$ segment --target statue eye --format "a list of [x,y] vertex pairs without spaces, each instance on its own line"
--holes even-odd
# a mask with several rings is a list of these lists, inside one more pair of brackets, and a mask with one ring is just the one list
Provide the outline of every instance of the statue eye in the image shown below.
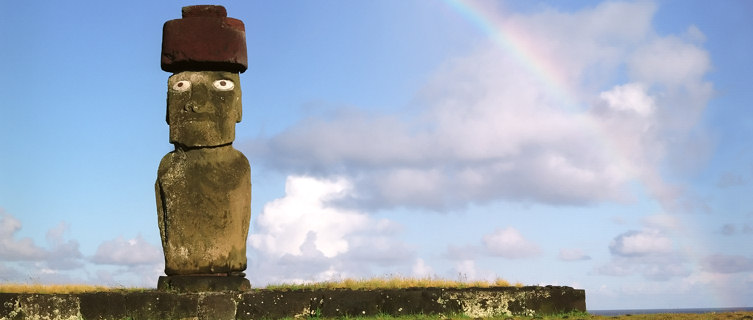
[[223,91],[228,91],[233,89],[234,88],[234,84],[232,81],[228,80],[217,80],[213,82],[213,86],[218,90]]
[[186,80],[176,82],[173,86],[172,89],[176,91],[183,92],[188,91],[191,87],[191,82]]

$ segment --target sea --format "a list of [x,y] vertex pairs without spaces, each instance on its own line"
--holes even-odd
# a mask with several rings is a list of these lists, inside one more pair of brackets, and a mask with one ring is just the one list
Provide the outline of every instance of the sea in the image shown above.
[[595,315],[610,316],[646,314],[669,313],[714,313],[742,311],[753,311],[753,307],[740,307],[738,308],[692,308],[670,309],[637,309],[615,310],[588,310],[588,313]]

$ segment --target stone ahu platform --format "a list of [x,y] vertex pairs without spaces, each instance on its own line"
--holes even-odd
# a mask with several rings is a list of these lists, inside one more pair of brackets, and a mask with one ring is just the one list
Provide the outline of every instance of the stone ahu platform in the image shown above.
[[521,287],[463,288],[420,288],[365,290],[333,289],[329,290],[277,290],[255,289],[243,292],[178,293],[153,290],[141,291],[122,291],[68,294],[34,294],[0,293],[0,319],[161,319],[209,319],[213,320],[232,319],[275,319],[289,317],[344,317],[349,316],[430,314],[453,315],[465,314],[470,317],[479,318],[501,315],[536,315],[555,314],[586,310],[584,290],[555,286],[529,286]]

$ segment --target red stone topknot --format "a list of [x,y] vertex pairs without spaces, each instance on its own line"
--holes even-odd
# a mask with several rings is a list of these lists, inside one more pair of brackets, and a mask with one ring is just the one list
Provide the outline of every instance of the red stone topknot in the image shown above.
[[245,27],[241,20],[227,17],[226,9],[222,6],[216,5],[197,5],[182,7],[182,18],[166,21],[163,27],[163,35],[161,61],[161,68],[165,71],[176,73],[184,71],[226,71],[243,73],[247,68],[247,51],[245,37]]

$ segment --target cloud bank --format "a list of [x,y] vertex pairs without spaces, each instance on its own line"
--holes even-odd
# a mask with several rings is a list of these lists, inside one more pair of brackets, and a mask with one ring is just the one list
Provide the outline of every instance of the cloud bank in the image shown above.
[[656,8],[649,2],[628,3],[610,2],[572,14],[549,10],[537,14],[501,16],[501,30],[510,34],[525,30],[517,45],[527,47],[530,55],[522,58],[492,42],[442,65],[416,96],[409,110],[399,113],[370,112],[357,109],[339,110],[327,116],[311,116],[273,136],[263,136],[240,144],[242,149],[265,166],[288,174],[305,175],[328,179],[335,177],[346,179],[354,189],[348,198],[339,199],[341,204],[369,211],[399,207],[444,211],[495,201],[518,201],[562,205],[584,205],[602,202],[630,202],[629,184],[638,180],[669,210],[678,210],[684,201],[682,191],[664,182],[662,169],[667,162],[681,162],[688,158],[703,158],[702,140],[691,141],[690,132],[697,133],[697,121],[713,92],[712,85],[703,79],[711,67],[708,53],[699,45],[703,35],[694,27],[682,36],[659,36],[652,30],[651,21]]
[[380,276],[384,274],[379,270],[404,270],[404,274],[410,274],[412,270],[422,274],[430,271],[431,267],[416,259],[414,249],[399,240],[400,226],[389,219],[376,219],[362,212],[333,206],[334,202],[349,196],[352,191],[352,185],[344,179],[326,180],[303,176],[291,176],[286,180],[286,195],[266,204],[251,229],[248,245],[250,263],[248,273],[250,279],[257,284],[279,283],[283,282],[294,283],[331,280],[350,277],[358,277],[370,274]]

